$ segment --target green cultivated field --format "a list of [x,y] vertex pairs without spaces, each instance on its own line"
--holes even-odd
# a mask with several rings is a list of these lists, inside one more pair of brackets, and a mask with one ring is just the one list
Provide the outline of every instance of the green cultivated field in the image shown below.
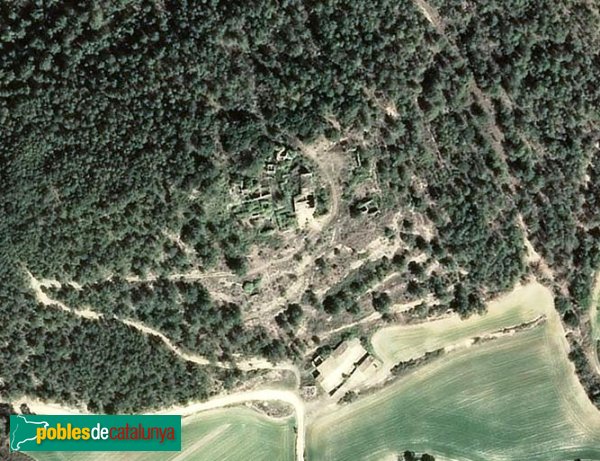
[[56,453],[47,453],[31,454],[37,461],[249,461],[292,461],[294,457],[295,434],[293,428],[294,420],[290,418],[280,422],[266,418],[249,409],[228,409],[207,412],[185,420],[182,428],[183,450],[179,453],[94,453],[90,452]]
[[510,327],[534,320],[540,316],[553,311],[553,301],[552,296],[548,289],[537,283],[530,283],[490,303],[486,313],[482,316],[474,315],[465,320],[455,316],[421,324],[392,326],[379,330],[371,340],[375,351],[380,358],[390,365],[421,356],[427,352],[442,348],[461,344],[477,336],[483,336]]
[[465,350],[417,371],[378,394],[364,398],[337,411],[319,418],[308,430],[309,461],[344,461],[397,459],[392,454],[408,449],[433,453],[443,459],[459,459],[463,461],[516,460],[543,461],[562,461],[575,458],[600,459],[600,414],[587,399],[569,364],[553,317],[552,322],[512,337],[507,337]]

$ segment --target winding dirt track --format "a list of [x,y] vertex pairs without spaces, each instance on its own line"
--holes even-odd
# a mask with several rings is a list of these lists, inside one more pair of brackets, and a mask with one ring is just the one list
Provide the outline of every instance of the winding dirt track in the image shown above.
[[[168,408],[160,411],[155,414],[179,414],[183,416],[187,416],[202,412],[250,402],[273,401],[286,403],[294,408],[296,423],[296,432],[295,455],[297,461],[304,461],[306,429],[306,408],[305,403],[295,390],[268,388],[218,396],[208,401],[194,403],[185,406]],[[144,334],[156,336],[172,351],[182,359],[201,365],[232,367],[227,363],[211,362],[205,357],[184,351],[179,348],[164,334],[137,321],[126,319],[117,319],[124,324],[136,329]],[[102,315],[92,311],[75,309],[52,299],[43,291],[43,287],[60,286],[59,282],[52,280],[39,280],[29,273],[31,287],[41,305],[59,308],[87,319],[98,320]],[[568,353],[568,345],[564,338],[565,333],[559,318],[550,300],[546,314],[548,334],[547,339],[555,349],[564,348],[564,354]],[[286,363],[272,364],[260,358],[246,360],[235,365],[244,370],[271,369],[290,370],[295,374],[300,385],[300,372],[294,365]],[[62,407],[52,404],[45,404],[34,400],[30,404],[31,410],[39,414],[50,413],[56,414],[61,411]],[[571,415],[578,424],[585,424],[584,420],[577,415]],[[600,276],[594,294],[598,296],[600,288]],[[70,408],[64,408],[65,414],[73,414],[74,410]],[[505,332],[503,329],[498,335],[512,334],[512,331]],[[542,318],[538,317],[533,326],[541,322]],[[552,299],[551,294],[547,288],[543,287],[548,292],[548,296]],[[365,321],[371,320],[368,316]]]
[[[157,414],[180,414],[184,416],[208,410],[254,401],[280,401],[291,405],[294,409],[296,417],[297,434],[296,447],[296,461],[304,461],[305,433],[305,410],[304,403],[295,391],[276,389],[263,389],[222,396],[203,402],[193,404],[183,407],[178,407],[163,411]],[[144,334],[157,337],[172,351],[184,360],[201,365],[209,365],[230,368],[231,364],[219,362],[212,362],[203,356],[186,352],[175,346],[169,338],[162,333],[139,322],[126,319],[116,319],[122,323],[136,329]],[[30,285],[39,303],[45,306],[54,306],[72,314],[88,319],[97,320],[104,316],[90,310],[80,310],[71,308],[63,303],[52,299],[43,291],[42,287],[55,286],[60,286],[60,282],[49,280],[38,280],[31,273],[27,272],[30,279]],[[284,370],[293,372],[297,380],[297,384],[300,385],[300,370],[295,366],[288,363],[273,364],[262,358],[253,358],[234,364],[238,368],[246,371],[263,369]],[[67,409],[55,404],[38,404],[33,403],[31,410],[42,415],[49,410],[55,415],[57,410],[72,414],[77,411],[71,408]]]
[[[296,420],[296,461],[304,461],[305,441],[305,404],[295,391],[280,389],[263,389],[222,396],[207,401],[167,410],[158,413],[180,414],[183,416],[190,415],[204,411],[255,401],[279,401],[289,404],[294,408]],[[317,164],[324,179],[330,188],[331,198],[331,209],[321,222],[318,229],[311,229],[309,237],[314,238],[335,219],[339,212],[341,200],[341,190],[336,174],[336,167],[323,155],[330,145],[324,141],[311,146],[301,145],[301,152]],[[160,339],[166,347],[184,360],[201,365],[209,365],[227,368],[233,367],[230,363],[212,362],[203,356],[184,351],[175,345],[165,334],[138,321],[116,318],[120,322],[146,335],[151,335]],[[70,307],[59,301],[52,299],[43,291],[43,287],[61,287],[60,281],[52,280],[38,280],[27,270],[30,284],[38,302],[44,306],[53,306],[80,317],[91,320],[100,320],[104,315],[88,309],[78,309]],[[243,371],[258,370],[284,370],[293,372],[300,386],[300,370],[291,363],[273,364],[262,358],[253,358],[238,362],[234,365]],[[31,403],[30,409],[38,414],[63,412],[69,414],[77,413],[77,410],[54,404],[48,404],[32,399],[23,400]],[[199,280],[209,278],[227,278],[234,275],[228,272],[205,274],[198,271],[193,271],[189,273],[174,274],[168,278],[176,280]],[[254,268],[253,272],[266,270],[280,263],[285,263],[293,257],[293,251],[276,261],[271,261],[264,267]],[[137,277],[130,277],[126,279],[131,282],[143,281]],[[150,277],[147,281],[156,277]]]
[[[201,355],[196,354],[184,351],[173,343],[165,334],[136,320],[116,318],[115,316],[114,319],[137,330],[143,334],[157,337],[163,342],[165,346],[177,355],[184,360],[201,365],[210,365],[222,368],[231,368],[234,366],[225,362],[214,362]],[[49,280],[38,280],[32,274],[28,272],[30,279],[30,285],[34,292],[38,302],[46,306],[55,306],[65,311],[77,316],[88,319],[97,320],[102,319],[103,315],[88,309],[83,310],[72,308],[59,301],[52,299],[43,291],[42,287],[56,286],[60,286],[59,281]],[[258,370],[283,370],[292,372],[295,376],[299,384],[300,380],[300,372],[297,367],[290,363],[285,362],[274,364],[262,358],[257,357],[234,363],[236,367],[243,371]]]

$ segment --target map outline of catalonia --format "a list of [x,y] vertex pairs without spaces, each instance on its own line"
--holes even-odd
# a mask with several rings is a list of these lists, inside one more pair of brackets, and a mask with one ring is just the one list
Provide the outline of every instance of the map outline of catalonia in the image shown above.
[[[18,430],[20,426],[18,423],[13,430],[11,427],[11,434],[10,449],[13,451],[20,451],[22,444],[36,439],[37,435],[20,441],[15,445],[15,438]],[[39,425],[43,425],[46,430],[50,424],[45,421],[36,422],[34,421],[28,421],[25,415],[15,415],[19,418],[24,420],[26,424]]]

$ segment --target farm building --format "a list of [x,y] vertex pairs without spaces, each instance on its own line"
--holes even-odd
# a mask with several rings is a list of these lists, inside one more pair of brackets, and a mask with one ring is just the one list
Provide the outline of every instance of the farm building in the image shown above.
[[342,387],[347,390],[356,386],[370,377],[378,370],[380,363],[370,355],[361,344],[357,338],[341,343],[331,354],[327,359],[323,360],[320,357],[315,360],[316,370],[314,374],[317,382],[329,395],[334,395]]

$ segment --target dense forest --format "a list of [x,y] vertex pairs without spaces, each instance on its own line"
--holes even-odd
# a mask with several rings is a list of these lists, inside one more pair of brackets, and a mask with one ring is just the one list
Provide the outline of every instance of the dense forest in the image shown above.
[[[600,219],[595,211],[600,198],[599,125],[600,90],[595,80],[600,72],[598,11],[586,0],[430,1],[439,14],[429,20],[411,0],[238,2],[225,0],[82,2],[41,0],[21,2],[0,1],[0,352],[0,397],[35,395],[108,412],[159,406],[205,397],[240,378],[238,371],[186,364],[153,339],[113,319],[124,314],[167,332],[176,343],[216,360],[227,360],[240,351],[277,360],[292,353],[290,345],[275,333],[242,324],[243,306],[214,300],[199,282],[188,284],[171,280],[169,274],[224,267],[242,276],[247,270],[246,255],[265,238],[261,230],[243,223],[230,207],[231,186],[256,178],[276,152],[323,136],[333,141],[343,138],[362,161],[351,168],[348,185],[376,172],[380,189],[371,196],[350,187],[346,192],[348,214],[362,220],[356,205],[373,198],[383,209],[419,213],[435,227],[435,241],[405,240],[438,261],[442,275],[425,280],[420,267],[409,267],[402,255],[392,255],[355,272],[312,305],[332,315],[357,310],[353,298],[392,270],[413,271],[411,291],[436,290],[447,299],[447,307],[465,315],[482,309],[482,300],[506,290],[526,274],[524,237],[528,237],[553,270],[557,305],[572,333],[573,357],[592,398],[600,405],[598,377],[589,372],[583,348],[590,341],[585,322],[595,270],[600,266]],[[50,289],[52,296],[70,305],[88,305],[106,316],[101,321],[84,319],[37,304],[27,276],[77,282],[85,289]],[[291,303],[276,321],[290,330],[307,311]],[[388,302],[383,294],[373,294],[373,306],[384,312]],[[179,236],[189,253],[172,237]]]

